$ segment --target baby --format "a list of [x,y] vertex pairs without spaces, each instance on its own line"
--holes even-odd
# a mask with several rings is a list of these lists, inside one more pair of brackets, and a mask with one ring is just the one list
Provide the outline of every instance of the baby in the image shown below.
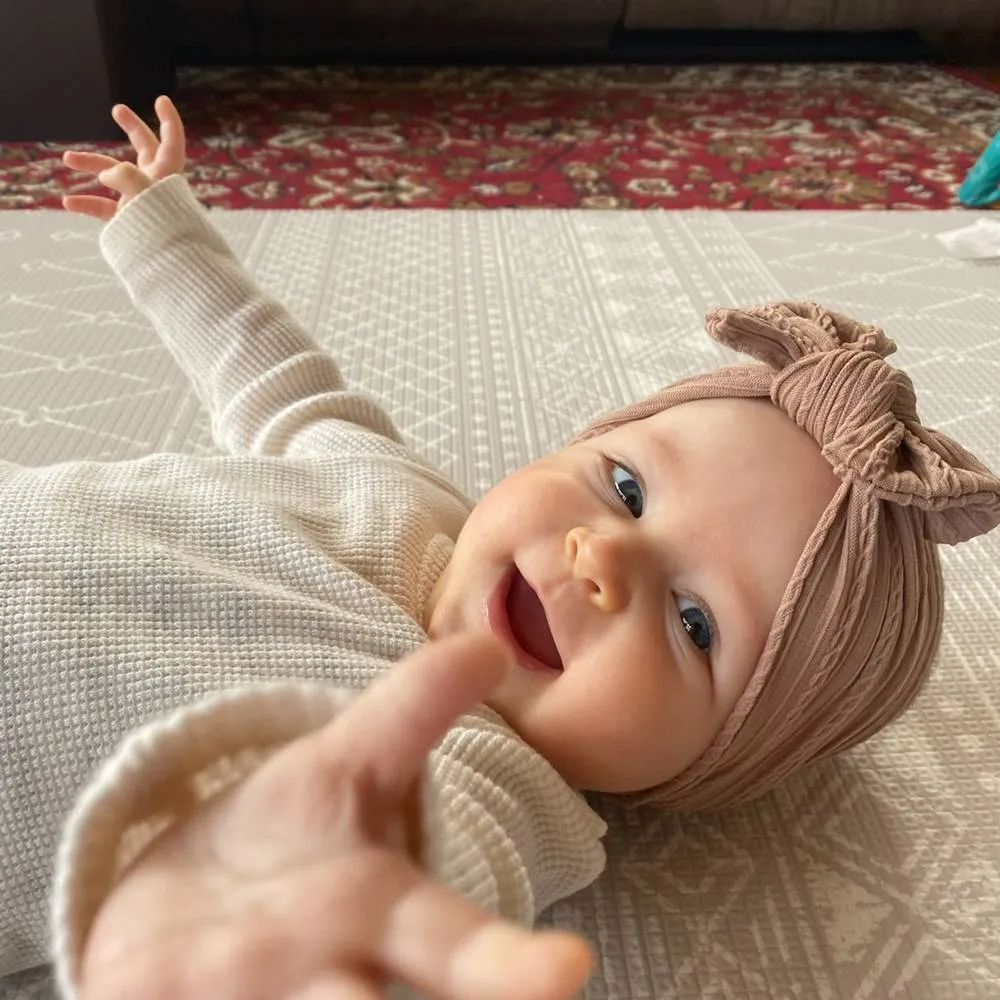
[[894,347],[881,331],[811,304],[787,303],[711,314],[711,335],[763,361],[688,379],[593,423],[568,447],[508,476],[475,505],[404,446],[386,413],[344,386],[335,362],[242,269],[183,181],[184,127],[171,101],[159,98],[160,138],[123,105],[112,111],[137,151],[136,165],[81,151],[64,154],[68,166],[94,174],[120,197],[67,196],[65,207],[108,222],[100,237],[105,257],[198,388],[223,456],[156,455],[126,463],[76,462],[36,470],[0,464],[0,585],[7,783],[0,819],[0,851],[9,876],[0,973],[42,961],[46,871],[64,814],[52,903],[52,956],[65,997],[377,998],[392,979],[426,995],[465,998],[570,996],[585,980],[592,958],[579,938],[518,928],[601,873],[604,824],[581,793],[593,789],[683,809],[724,808],[755,798],[807,763],[859,743],[904,711],[926,678],[941,632],[942,586],[936,548],[988,530],[1000,522],[1000,480],[954,441],[920,424],[911,382],[884,360]]

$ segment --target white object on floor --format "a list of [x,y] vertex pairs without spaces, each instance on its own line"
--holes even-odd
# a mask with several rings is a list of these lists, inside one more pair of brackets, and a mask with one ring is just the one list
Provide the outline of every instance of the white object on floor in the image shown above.
[[1000,259],[1000,220],[981,218],[971,225],[958,229],[936,234],[938,239],[956,258],[973,260]]

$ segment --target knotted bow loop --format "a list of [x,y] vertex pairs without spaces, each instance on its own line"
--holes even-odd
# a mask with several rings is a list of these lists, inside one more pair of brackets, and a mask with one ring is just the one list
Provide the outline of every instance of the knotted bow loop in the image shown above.
[[743,309],[718,309],[708,313],[705,326],[713,338],[737,351],[750,355],[778,370],[809,354],[831,351],[842,348],[872,352],[884,358],[896,351],[896,345],[880,328],[857,321],[845,315],[828,310],[815,303],[790,301],[770,303]]
[[706,325],[711,335],[720,342],[760,359],[774,370],[770,398],[816,440],[839,478],[864,483],[878,498],[923,511],[922,534],[932,541],[953,544],[993,529],[1000,521],[1000,479],[950,437],[920,424],[914,389],[909,377],[883,360],[897,348],[882,330],[825,309],[814,303],[781,302],[741,310],[721,309],[709,314]]

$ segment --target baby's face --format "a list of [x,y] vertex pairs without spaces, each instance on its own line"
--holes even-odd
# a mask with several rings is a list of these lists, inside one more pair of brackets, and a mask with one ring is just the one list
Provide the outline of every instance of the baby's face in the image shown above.
[[689,402],[559,451],[507,476],[475,507],[458,539],[453,557],[434,589],[428,608],[428,631],[433,638],[469,629],[491,631],[512,649],[518,664],[487,702],[575,788],[618,792],[644,790],[681,772],[707,748],[734,707],[754,669],[798,557],[839,483],[811,438],[768,401],[725,399]]

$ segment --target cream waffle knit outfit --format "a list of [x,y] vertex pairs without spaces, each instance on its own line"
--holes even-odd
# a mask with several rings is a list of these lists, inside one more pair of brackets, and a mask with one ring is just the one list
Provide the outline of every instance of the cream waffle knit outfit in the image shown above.
[[[101,232],[103,254],[192,380],[210,416],[222,457],[163,454],[121,463],[72,462],[38,469],[0,464],[0,716],[4,723],[0,790],[0,976],[54,958],[62,993],[72,997],[82,941],[117,873],[152,836],[287,742],[328,722],[349,696],[424,642],[423,611],[428,593],[446,564],[471,504],[455,486],[408,451],[386,413],[373,401],[344,387],[338,368],[284,309],[255,286],[209,221],[182,177],[171,177],[128,204]],[[429,862],[439,877],[474,901],[527,925],[550,903],[588,885],[602,869],[604,821],[494,712],[482,707],[457,721],[428,764],[424,802]]]

